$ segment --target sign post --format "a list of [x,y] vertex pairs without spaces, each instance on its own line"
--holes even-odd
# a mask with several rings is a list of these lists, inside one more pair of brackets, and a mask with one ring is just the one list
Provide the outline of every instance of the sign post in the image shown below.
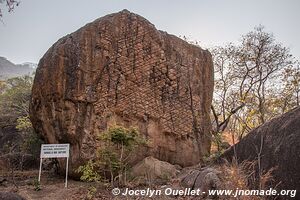
[[42,144],[41,149],[40,160],[40,164],[38,181],[40,182],[41,176],[42,166],[43,158],[67,158],[66,165],[66,172],[65,183],[65,187],[67,187],[68,168],[69,162],[69,150],[70,144]]
[[69,161],[69,157],[67,157],[66,167],[66,171],[65,184],[66,189],[67,187],[67,183],[68,171],[68,167],[69,163],[68,165]]

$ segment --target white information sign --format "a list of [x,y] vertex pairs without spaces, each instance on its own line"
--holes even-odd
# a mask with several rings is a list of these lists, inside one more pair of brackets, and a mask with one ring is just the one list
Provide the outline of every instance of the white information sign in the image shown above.
[[38,181],[40,182],[42,168],[42,164],[43,158],[65,158],[67,159],[66,166],[66,174],[65,183],[65,187],[67,187],[68,168],[69,154],[70,144],[42,144],[41,149],[40,160],[40,164]]
[[42,144],[41,151],[41,158],[61,158],[65,157],[68,158],[69,156],[69,144]]

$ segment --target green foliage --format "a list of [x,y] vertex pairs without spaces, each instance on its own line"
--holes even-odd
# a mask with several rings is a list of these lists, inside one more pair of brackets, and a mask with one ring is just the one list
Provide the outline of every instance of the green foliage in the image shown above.
[[33,185],[34,187],[35,192],[36,191],[40,191],[41,190],[41,186],[39,181],[37,180],[39,179],[34,179]]
[[33,77],[29,76],[25,76],[23,77],[19,77],[8,79],[6,82],[6,88],[2,94],[0,96],[0,110],[1,114],[10,116],[14,120],[15,120],[19,117],[21,117],[28,116],[29,110],[29,103],[31,94],[31,90],[33,81]]
[[[88,182],[97,182],[101,180],[101,176],[99,174],[96,169],[96,163],[91,161],[88,161],[88,163],[79,167],[76,171],[77,173],[81,173],[82,174],[80,178],[81,181]],[[90,185],[88,189],[88,190],[86,198],[89,199],[93,199],[97,191],[97,190],[94,186]]]
[[16,127],[19,131],[23,133],[23,143],[21,144],[21,148],[23,152],[26,152],[36,156],[39,154],[41,143],[42,145],[42,141],[34,131],[32,125],[31,120],[30,122],[29,116],[23,116],[25,117],[20,117],[17,119],[17,123]]
[[86,198],[89,199],[93,199],[93,198],[95,195],[97,191],[97,188],[93,186],[91,186],[88,188],[88,192]]
[[29,118],[29,104],[31,96],[31,90],[33,82],[33,77],[29,76],[23,76],[9,79],[4,82],[0,82],[0,128],[5,127],[15,127],[18,131],[20,133],[21,139],[19,143],[12,141],[7,141],[3,146],[9,146],[9,148],[14,149],[9,153],[15,153],[30,154],[38,159],[39,155],[41,140],[36,133],[35,133]]
[[88,162],[88,163],[84,165],[79,167],[76,171],[78,173],[82,173],[81,178],[80,176],[80,180],[87,182],[92,182],[96,181],[96,182],[100,180],[101,177],[100,176],[96,171],[95,168],[95,163],[94,163],[91,161]]
[[114,124],[105,131],[99,135],[99,137],[101,144],[101,148],[98,148],[96,157],[93,161],[89,161],[86,165],[80,167],[78,172],[82,173],[81,181],[88,181],[87,177],[93,177],[93,173],[101,174],[104,181],[109,177],[111,184],[114,184],[117,179],[120,184],[126,184],[126,173],[129,168],[128,162],[131,155],[137,147],[141,145],[146,144],[146,140],[140,135],[137,128],[133,127],[128,128],[118,125]]
[[119,126],[112,129],[110,127],[109,131],[110,133],[109,132],[111,142],[115,143],[116,144],[122,144],[126,146],[130,146],[130,142],[131,143],[133,142],[135,137],[137,134],[135,129],[131,130],[125,129],[127,128],[119,127]]
[[108,130],[104,132],[99,136],[100,140],[102,140],[109,143],[111,142],[116,145],[122,145],[129,149],[135,146],[146,142],[145,141],[141,136],[140,138],[137,128],[134,127],[126,128],[122,126],[117,125],[113,125],[113,126],[108,128]]
[[120,161],[116,152],[110,150],[110,149],[105,148],[103,149],[98,149],[98,159],[99,157],[98,164],[100,164],[102,166],[103,170],[107,169],[114,174],[118,172],[122,167],[122,163]]
[[16,128],[20,131],[30,131],[28,130],[32,129],[32,124],[29,118],[29,116],[23,116],[18,118],[17,119],[17,123]]
[[23,77],[18,77],[9,79],[3,84],[2,84],[4,88],[0,94],[0,127],[7,126],[14,126],[23,131],[27,131],[31,128],[31,124],[29,118],[29,103],[31,95],[31,89],[33,81],[33,78],[29,76],[25,76]]
[[98,150],[100,157],[101,164],[107,169],[109,169],[110,173],[111,183],[113,184],[115,179],[119,179],[119,183],[126,183],[126,173],[129,167],[128,164],[128,159],[130,158],[131,154],[138,146],[146,144],[146,140],[140,135],[136,127],[130,127],[128,128],[114,124],[109,127],[107,131],[103,132],[99,137],[104,143],[103,147]]
[[40,149],[41,145],[43,142],[39,136],[32,130],[32,131],[25,135],[27,136],[23,138],[23,142],[21,147],[22,147],[23,152],[24,152],[28,153],[32,155],[36,158],[39,158]]

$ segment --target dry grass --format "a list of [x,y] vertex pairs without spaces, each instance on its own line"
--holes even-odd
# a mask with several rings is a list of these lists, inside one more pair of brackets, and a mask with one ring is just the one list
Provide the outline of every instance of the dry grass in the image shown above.
[[243,166],[239,165],[236,161],[234,161],[231,163],[227,162],[220,167],[220,171],[222,171],[224,175],[224,185],[226,189],[238,189],[236,188],[243,189],[248,189],[247,184],[248,186],[247,175],[244,173]]
[[[265,173],[262,173],[260,177],[257,178],[256,175],[255,169],[257,169],[257,162],[253,162],[245,161],[241,163],[239,163],[235,160],[231,161],[233,162],[226,162],[219,167],[219,169],[222,173],[222,177],[224,185],[224,189],[228,189],[237,190],[235,189],[244,190],[250,190],[254,189],[265,190],[269,189],[268,184],[273,180],[272,173],[273,169]],[[231,199],[252,200],[260,200],[265,199],[265,197],[257,196],[241,196],[237,198],[224,198],[227,199]]]

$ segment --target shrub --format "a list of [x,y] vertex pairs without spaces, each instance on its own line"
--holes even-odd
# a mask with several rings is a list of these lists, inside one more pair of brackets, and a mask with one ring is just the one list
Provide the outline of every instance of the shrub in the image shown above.
[[100,175],[96,172],[94,166],[95,168],[95,163],[94,163],[91,161],[88,162],[88,163],[84,165],[79,167],[76,171],[78,173],[82,173],[81,178],[80,176],[80,180],[87,182],[92,182],[101,180],[100,179]]
[[101,143],[101,147],[97,149],[97,153],[96,157],[93,161],[89,161],[86,165],[79,167],[77,171],[82,173],[81,180],[86,181],[97,181],[93,179],[95,178],[100,179],[100,173],[104,181],[109,180],[113,186],[116,181],[120,184],[126,184],[127,172],[129,168],[129,159],[131,155],[138,146],[146,144],[146,140],[141,136],[137,128],[133,127],[128,128],[115,124],[111,125],[108,129],[99,135],[99,139]]

